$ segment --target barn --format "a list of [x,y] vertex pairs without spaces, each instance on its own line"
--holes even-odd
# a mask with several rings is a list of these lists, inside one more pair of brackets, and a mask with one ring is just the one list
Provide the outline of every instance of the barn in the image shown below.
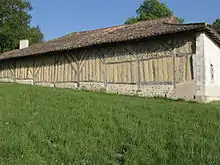
[[130,25],[123,25],[87,31],[75,32],[53,40],[28,47],[7,52],[0,55],[0,82],[11,82],[36,85],[65,88],[82,89],[96,91],[104,91],[112,93],[125,94],[143,96],[158,96],[176,98],[193,99],[206,102],[220,99],[220,37],[207,23],[202,23],[180,24],[175,17],[168,17],[150,21],[144,21]]

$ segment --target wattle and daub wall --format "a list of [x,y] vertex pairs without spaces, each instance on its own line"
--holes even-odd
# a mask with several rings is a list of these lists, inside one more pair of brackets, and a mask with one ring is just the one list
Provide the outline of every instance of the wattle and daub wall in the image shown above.
[[[142,96],[164,96],[171,97],[180,94],[178,97],[192,98],[195,92],[186,92],[185,85],[194,86],[194,79],[193,72],[192,57],[195,52],[195,35],[191,34],[187,34],[185,35],[165,36],[153,38],[146,40],[132,42],[112,44],[68,51],[48,53],[40,55],[18,58],[9,59],[0,61],[0,80],[6,82],[13,82],[48,86],[70,88],[75,88],[99,91],[104,91],[125,94],[136,94]],[[185,92],[184,96],[180,95],[182,94],[181,90]]]

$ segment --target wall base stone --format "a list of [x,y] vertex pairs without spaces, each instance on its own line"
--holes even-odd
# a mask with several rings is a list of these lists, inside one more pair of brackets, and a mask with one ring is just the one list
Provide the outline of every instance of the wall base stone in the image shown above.
[[137,87],[136,85],[122,84],[107,84],[106,91],[107,93],[111,93],[124,94],[132,95],[136,95]]
[[164,97],[172,97],[173,95],[173,85],[143,85],[145,86],[141,86],[140,91],[139,93],[138,91],[138,95],[144,97],[144,96],[151,97],[157,96]]
[[77,89],[77,83],[55,83],[55,87],[60,88],[64,88]]
[[181,98],[185,100],[195,100],[196,98],[196,90],[197,86],[196,85],[196,81],[185,81],[187,82],[183,82],[176,84],[176,89],[174,91],[174,96],[177,98]]
[[203,102],[208,103],[215,101],[219,101],[220,100],[220,96],[205,96]]
[[55,83],[47,83],[43,82],[45,83],[37,82],[39,83],[34,83],[35,85],[47,87],[55,87],[54,84]]
[[83,90],[98,91],[104,91],[102,90],[106,87],[104,87],[104,83],[98,83],[94,82],[96,83],[92,82],[80,82],[80,86],[79,89]]
[[[177,84],[175,89],[172,85],[141,85],[140,89],[138,91],[136,83],[132,85],[130,84],[109,84],[105,87],[104,83],[88,82],[80,82],[80,86],[78,89],[77,84],[78,83],[72,82],[74,83],[68,82],[59,83],[45,82],[39,82],[33,83],[33,81],[31,80],[16,80],[16,83],[25,84],[37,85],[42,86],[49,87],[66,88],[83,90],[87,90],[91,91],[100,92],[115,93],[125,95],[134,95],[142,97],[155,97],[155,96],[171,98],[175,99],[182,98],[186,100],[195,100],[201,102],[209,102],[213,101],[218,100],[220,99],[220,97],[205,97],[201,95],[196,95],[196,83],[195,81],[191,81]],[[10,79],[0,79],[0,82],[14,82],[14,80]]]
[[29,84],[33,85],[34,84],[33,80],[16,80],[16,83],[23,84]]
[[1,77],[0,82],[14,82],[14,80],[9,78],[2,78]]
[[156,96],[167,97],[172,97],[173,91],[173,86],[171,85],[147,85],[141,86],[141,87],[138,91],[137,89],[137,85],[118,84],[108,84],[107,87],[106,91],[109,93],[127,94],[130,95],[137,95],[143,97],[152,97]]

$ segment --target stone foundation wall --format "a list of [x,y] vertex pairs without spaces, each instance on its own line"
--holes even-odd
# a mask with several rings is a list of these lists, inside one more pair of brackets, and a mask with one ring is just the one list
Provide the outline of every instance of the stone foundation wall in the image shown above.
[[173,86],[171,85],[147,85],[141,86],[140,90],[137,90],[137,86],[136,85],[118,84],[108,84],[106,90],[106,92],[111,93],[125,94],[132,95],[136,95],[144,97],[146,96],[149,97],[159,96],[163,97],[167,96],[168,97],[172,97],[173,95]]
[[[199,100],[199,96],[197,99],[196,92],[196,82],[194,81],[190,81],[182,83],[177,84],[175,90],[172,84],[166,85],[141,85],[140,89],[138,90],[137,91],[137,86],[136,84],[130,85],[132,84],[107,84],[105,88],[104,83],[90,82],[80,82],[80,86],[78,89],[77,84],[78,83],[72,82],[74,83],[68,82],[59,83],[47,82],[39,82],[33,83],[33,81],[31,80],[16,80],[16,83],[27,84],[37,85],[42,86],[49,87],[66,88],[84,90],[95,91],[99,92],[101,91],[109,93],[114,93],[126,95],[135,95],[143,97],[151,97],[158,96],[172,98],[182,98],[188,100],[192,100],[195,95],[197,100]],[[15,82],[11,79],[0,79],[0,82]]]
[[169,98],[173,97],[173,94],[174,90],[173,85],[144,85],[146,86],[141,86],[140,91],[138,94],[140,96],[145,96],[152,97],[156,96],[167,97],[171,97]]
[[[137,90],[137,85],[135,84],[132,85],[128,84],[107,84],[105,88],[104,83],[90,82],[80,82],[80,86],[78,89],[77,84],[77,83],[66,82],[60,83],[62,82],[57,83],[47,82],[37,82],[33,83],[33,80],[16,80],[16,83],[25,84],[37,85],[47,87],[67,88],[74,89],[84,90],[97,91],[104,91],[108,93],[114,93],[128,95],[133,95],[153,97],[154,96],[163,96],[172,97],[173,91],[173,86],[171,85],[145,85],[141,86],[140,90]],[[0,82],[14,82],[14,80],[10,79],[0,79]]]

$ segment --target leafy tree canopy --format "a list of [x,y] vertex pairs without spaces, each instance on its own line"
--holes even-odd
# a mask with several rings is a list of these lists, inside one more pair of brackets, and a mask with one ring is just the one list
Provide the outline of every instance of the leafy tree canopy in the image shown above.
[[19,40],[23,39],[27,39],[29,40],[31,45],[34,44],[41,42],[43,39],[43,35],[41,32],[39,27],[32,27],[30,24],[31,19],[31,15],[29,13],[32,9],[31,5],[28,1],[24,0],[0,0],[0,53],[18,48],[19,44]]
[[[149,20],[157,19],[159,18],[172,16],[174,15],[172,10],[168,8],[166,4],[164,3],[159,2],[159,0],[145,0],[136,11],[137,16],[131,18],[127,18],[129,19],[125,21],[125,24],[130,24],[135,23],[140,21]],[[178,18],[180,22],[184,22],[183,18]]]
[[220,34],[220,19],[216,19],[212,25],[215,30]]

